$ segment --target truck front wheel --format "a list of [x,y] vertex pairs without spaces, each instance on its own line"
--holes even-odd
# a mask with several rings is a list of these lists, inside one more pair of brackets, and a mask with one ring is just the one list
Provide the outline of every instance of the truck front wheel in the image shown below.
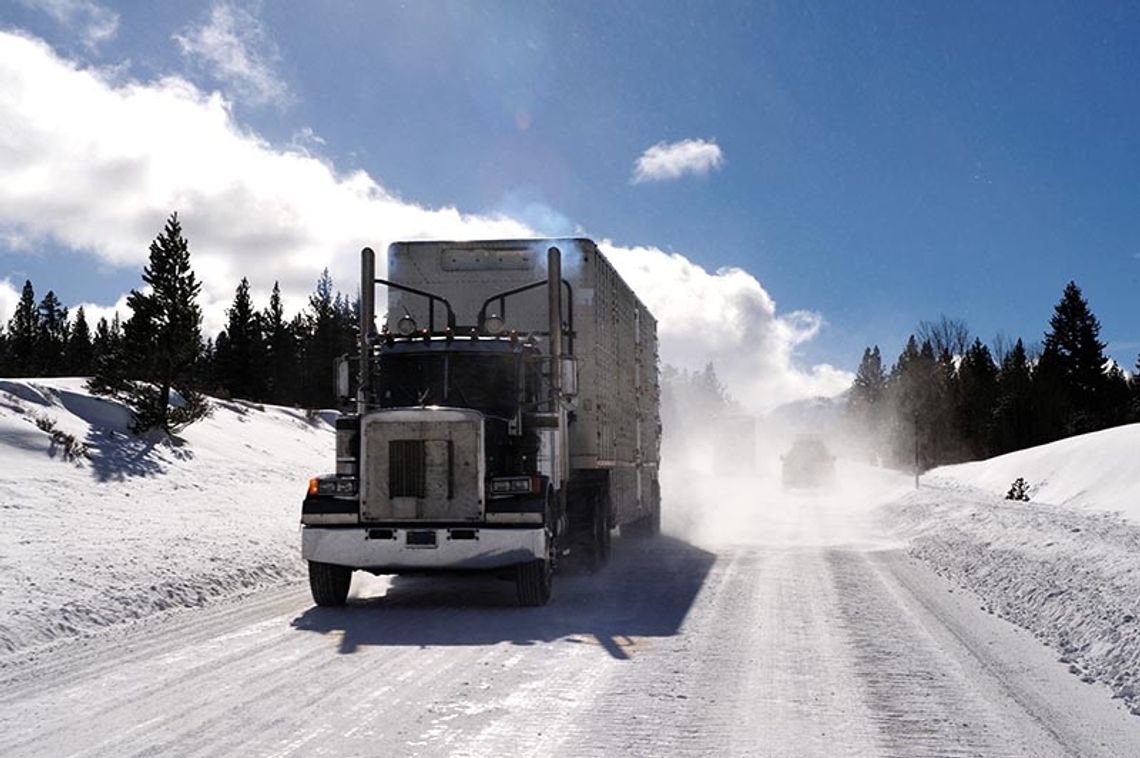
[[352,569],[347,567],[317,562],[309,561],[309,578],[312,597],[317,606],[328,607],[343,606],[346,602],[349,589],[351,583]]

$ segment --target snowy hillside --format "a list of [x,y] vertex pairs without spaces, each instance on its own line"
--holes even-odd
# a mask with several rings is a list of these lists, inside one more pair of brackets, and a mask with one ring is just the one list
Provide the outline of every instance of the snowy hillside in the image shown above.
[[[923,487],[890,505],[883,519],[909,542],[911,553],[954,582],[978,595],[985,609],[1027,629],[1056,650],[1059,660],[1085,682],[1103,682],[1140,714],[1140,425],[1135,424],[1079,436],[984,461],[936,469],[923,479]],[[1013,479],[1023,476],[1029,484],[1029,503],[1003,499]]]
[[121,404],[89,395],[82,379],[42,380],[0,380],[0,589],[0,654],[61,637],[75,635],[172,607],[204,605],[211,599],[304,576],[297,546],[299,505],[308,477],[331,467],[333,439],[328,419],[293,409],[212,400],[213,415],[185,430],[176,444],[129,435],[130,414]]
[[1014,479],[1022,476],[1028,483],[1031,500],[1055,505],[1084,509],[1119,512],[1140,524],[1140,424],[1132,424],[1070,438],[982,461],[939,468],[930,473],[938,479],[971,486],[995,495],[1005,495]]

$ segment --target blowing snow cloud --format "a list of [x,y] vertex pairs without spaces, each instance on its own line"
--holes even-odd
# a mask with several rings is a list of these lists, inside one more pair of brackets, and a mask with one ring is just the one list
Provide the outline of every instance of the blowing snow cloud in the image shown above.
[[[45,242],[120,267],[140,268],[146,263],[148,245],[171,211],[179,211],[203,287],[201,299],[208,334],[220,330],[237,281],[249,275],[255,299],[263,304],[275,280],[279,280],[287,309],[300,310],[319,272],[327,266],[341,289],[354,289],[361,246],[383,249],[391,240],[434,238],[467,239],[539,236],[546,232],[508,215],[469,215],[452,208],[426,208],[395,196],[363,171],[339,172],[328,162],[292,146],[273,146],[235,121],[228,100],[177,77],[119,84],[57,56],[44,42],[9,33],[0,33],[0,248],[43,246]],[[796,367],[794,349],[817,334],[823,319],[813,312],[777,313],[774,301],[751,274],[735,268],[710,273],[677,253],[605,243],[602,248],[659,319],[664,362],[697,368],[712,359],[737,398],[764,406],[813,394],[832,394],[848,387],[850,375],[825,365],[806,370]],[[0,318],[7,321],[18,282],[6,282],[0,292]],[[88,304],[88,314],[103,313],[108,304]],[[35,283],[46,292],[52,282]]]

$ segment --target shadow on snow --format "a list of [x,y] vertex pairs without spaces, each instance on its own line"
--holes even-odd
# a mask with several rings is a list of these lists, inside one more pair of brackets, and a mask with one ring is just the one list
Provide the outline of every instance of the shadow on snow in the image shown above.
[[383,596],[351,598],[346,608],[311,608],[291,622],[296,630],[324,634],[339,633],[339,653],[355,653],[363,646],[484,645],[507,641],[523,646],[560,639],[588,644],[596,642],[615,658],[628,659],[626,649],[640,637],[662,637],[676,635],[715,560],[714,555],[675,538],[664,536],[648,541],[616,540],[610,564],[595,575],[558,573],[552,600],[547,606],[535,608],[514,607],[514,583],[483,576],[396,577]]

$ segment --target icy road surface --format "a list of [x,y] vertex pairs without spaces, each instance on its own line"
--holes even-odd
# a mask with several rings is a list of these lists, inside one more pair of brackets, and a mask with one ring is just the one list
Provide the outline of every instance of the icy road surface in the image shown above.
[[742,482],[732,496],[709,506],[724,512],[696,511],[673,521],[677,535],[643,543],[616,540],[613,563],[597,576],[561,576],[552,605],[538,609],[513,608],[513,587],[495,579],[356,578],[350,608],[314,609],[303,586],[263,593],[243,602],[175,612],[84,639],[63,641],[9,658],[0,669],[0,756],[244,755],[681,756],[1140,756],[1140,719],[1127,713],[1104,687],[1084,684],[1029,634],[981,610],[977,598],[949,584],[876,534],[868,513],[839,491],[830,495],[760,494]]

